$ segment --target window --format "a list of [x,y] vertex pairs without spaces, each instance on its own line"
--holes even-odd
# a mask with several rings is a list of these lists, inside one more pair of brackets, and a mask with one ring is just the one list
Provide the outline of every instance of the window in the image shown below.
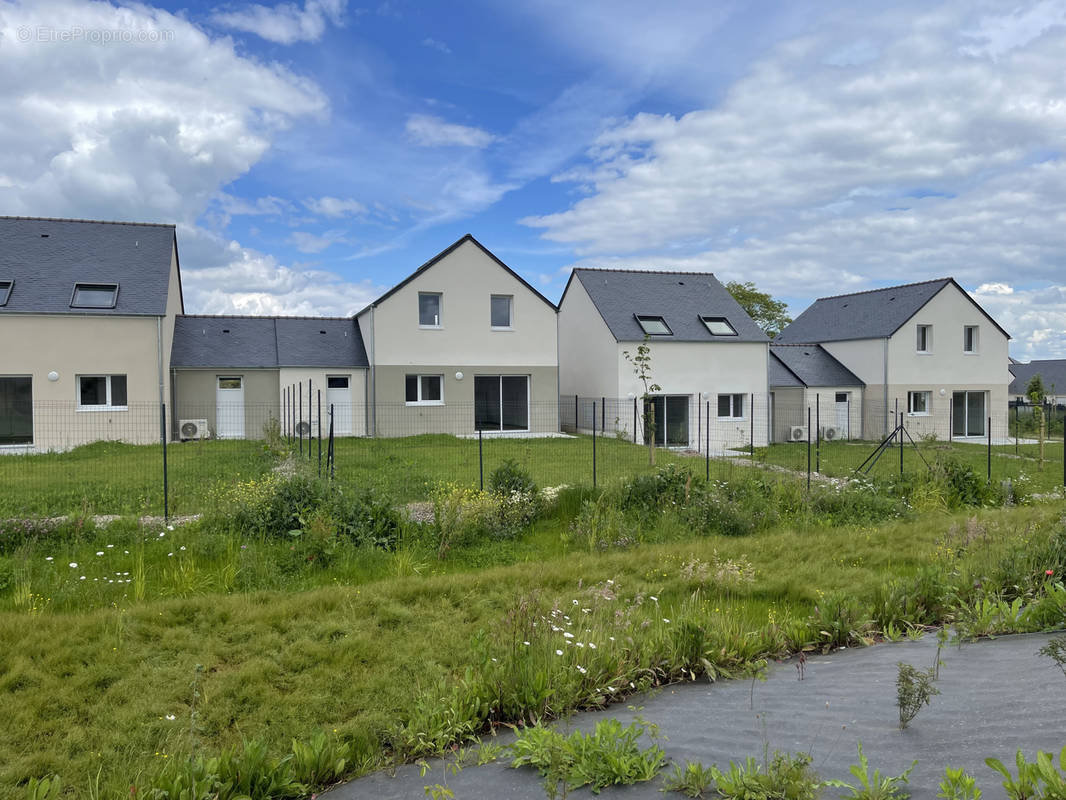
[[978,326],[964,326],[964,352],[973,354],[978,352]]
[[529,429],[529,376],[476,375],[474,379],[474,387],[475,429],[485,431],[524,431]]
[[930,413],[931,401],[931,391],[914,391],[908,393],[908,412],[913,415],[927,415]]
[[745,395],[740,393],[734,394],[718,394],[718,419],[740,419],[744,417],[744,405]]
[[8,280],[6,281],[0,281],[0,307],[4,306],[7,304],[13,285],[13,281]]
[[443,405],[443,375],[414,375],[408,374],[405,379],[405,401],[409,404],[428,404]]
[[327,376],[327,389],[345,389],[349,388],[349,376]]
[[510,329],[512,326],[512,296],[498,295],[492,295],[490,301],[491,327],[495,329]]
[[127,409],[127,375],[91,375],[78,377],[78,392],[79,409],[84,410],[113,409]]
[[119,288],[118,284],[104,284],[76,283],[74,289],[70,306],[76,308],[114,308],[116,304]]
[[725,317],[716,317],[700,316],[701,320],[711,334],[715,336],[736,336],[737,332]]
[[916,348],[918,353],[927,353],[932,351],[932,325],[917,325],[917,337]]
[[653,336],[672,335],[672,331],[666,323],[663,317],[659,316],[635,315],[638,322],[645,334]]
[[2,376],[0,380],[0,446],[11,445],[24,445],[33,443],[32,379],[27,376]]
[[419,326],[424,327],[436,328],[441,327],[442,314],[441,316],[442,296],[440,293],[420,293],[418,295],[419,319]]

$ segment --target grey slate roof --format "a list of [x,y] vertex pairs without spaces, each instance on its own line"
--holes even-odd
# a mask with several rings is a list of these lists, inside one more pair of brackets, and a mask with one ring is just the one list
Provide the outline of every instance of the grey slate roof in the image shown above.
[[[17,217],[0,217],[0,281],[14,280],[14,284],[7,305],[0,307],[0,314],[27,313],[70,313],[94,315],[165,315],[172,253],[175,246],[175,229],[174,225]],[[75,282],[120,284],[116,307],[108,309],[71,309],[70,304]]]
[[[775,341],[770,348],[770,386],[799,386],[814,387],[866,386],[859,378],[819,345],[797,345],[779,344]],[[791,375],[798,383],[789,382],[786,375]],[[779,376],[785,379],[780,383],[774,382]]]
[[[636,315],[662,316],[674,335],[650,337],[659,341],[767,342],[768,338],[712,273],[577,268],[573,272],[570,280],[579,279],[617,341],[642,341],[645,334],[636,319]],[[737,332],[737,336],[713,336],[700,319],[700,315],[725,317]]]
[[818,299],[781,332],[776,340],[784,343],[816,342],[889,337],[940,291],[954,280],[950,278],[935,280]]
[[1048,395],[1052,394],[1052,385],[1056,395],[1066,395],[1066,359],[1052,360],[1035,360],[1028,363],[1021,363],[1015,362],[1009,364],[1009,371],[1014,376],[1008,388],[1008,394],[1012,396],[1025,395],[1028,383],[1035,374],[1040,374]]
[[176,318],[171,363],[174,368],[254,368],[309,367],[368,368],[367,355],[358,325],[350,318],[241,317],[237,316],[180,316]]

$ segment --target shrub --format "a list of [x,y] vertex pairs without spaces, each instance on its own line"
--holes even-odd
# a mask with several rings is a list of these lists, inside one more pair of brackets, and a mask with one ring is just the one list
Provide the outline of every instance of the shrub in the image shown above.
[[637,543],[639,539],[637,526],[613,503],[610,495],[604,494],[595,500],[584,500],[580,511],[569,527],[571,535],[586,546],[590,552],[601,552],[610,549],[624,549]]
[[675,464],[669,464],[658,469],[655,473],[637,475],[622,482],[614,489],[619,495],[619,502],[623,509],[644,512],[655,512],[672,507],[682,507],[688,502],[694,477],[690,471]]
[[931,480],[941,484],[945,487],[945,501],[951,509],[966,506],[990,507],[1003,505],[1005,498],[1003,488],[999,483],[987,481],[976,473],[972,467],[954,458],[945,457],[937,460],[931,471]]
[[760,765],[751,756],[742,764],[730,762],[728,772],[723,772],[716,767],[710,768],[718,795],[729,800],[815,800],[823,784],[811,768],[811,757],[806,754],[791,755],[775,752],[769,764]]
[[897,680],[897,702],[899,713],[899,726],[901,731],[905,729],[923,707],[929,704],[933,696],[938,695],[940,691],[933,686],[934,674],[934,669],[919,670],[912,666],[903,662],[899,662]]
[[432,492],[434,515],[432,529],[439,560],[443,559],[451,549],[470,545],[487,538],[500,540],[517,538],[536,518],[538,507],[537,495],[514,492],[504,495],[487,492],[456,484],[440,484]]
[[539,490],[529,473],[512,459],[507,459],[490,474],[488,483],[490,491],[497,494],[506,495],[516,492],[529,495],[536,495]]
[[567,737],[552,729],[538,725],[521,730],[510,748],[513,755],[511,767],[532,766],[544,777],[549,796],[555,793],[561,781],[569,791],[588,785],[594,793],[609,785],[626,785],[650,780],[657,775],[664,763],[664,751],[655,743],[642,750],[638,741],[650,730],[648,725],[636,721],[625,728],[617,719],[599,721],[591,733],[576,731]]

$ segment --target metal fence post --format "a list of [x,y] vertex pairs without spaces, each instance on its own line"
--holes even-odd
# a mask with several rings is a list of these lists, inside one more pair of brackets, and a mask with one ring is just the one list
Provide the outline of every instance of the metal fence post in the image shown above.
[[710,408],[711,404],[709,400],[706,403],[706,418],[705,433],[706,437],[705,448],[705,477],[709,483],[710,452]]
[[161,415],[160,419],[161,427],[162,462],[163,470],[163,501],[164,523],[168,522],[169,513],[168,498],[168,474],[167,451],[166,407],[166,403],[160,405]]
[[[601,407],[600,411],[601,417],[601,433],[605,434],[606,430],[606,402],[605,397],[601,397]],[[594,423],[595,421],[595,414],[594,416]]]
[[903,439],[904,425],[904,416],[902,411],[899,414],[898,422],[899,426],[897,430],[897,434],[899,439],[899,456],[900,476],[903,477],[904,473],[904,443]]
[[321,413],[322,406],[321,401],[321,392],[320,388],[317,392],[317,396],[318,442],[318,475],[321,479],[322,469],[322,436]]
[[575,421],[575,434],[579,432],[579,398],[578,394],[575,394],[574,399]]
[[633,443],[637,443],[637,399],[635,396],[633,399]]
[[596,440],[596,427],[595,423],[596,413],[596,404],[594,400],[593,405],[593,418],[592,441],[592,470],[593,488],[596,488],[597,484],[597,463]]
[[702,428],[702,416],[699,412],[702,405],[702,394],[701,392],[697,394],[696,413],[698,423],[697,438],[696,437],[697,445],[697,450],[698,452],[703,443]]
[[807,491],[809,494],[811,481],[811,410],[808,404],[807,447]]
[[816,392],[815,421],[815,471],[820,473],[820,394]]
[[749,409],[750,425],[749,444],[750,456],[752,463],[754,460],[754,393],[750,393]]
[[479,485],[481,490],[484,490],[483,459],[483,431],[480,427],[478,430],[478,444],[479,466]]
[[310,419],[312,415],[312,402],[313,398],[312,379],[309,378],[308,383],[308,453],[308,460],[310,461],[312,457],[311,438],[312,440],[312,427],[310,424]]
[[302,392],[297,387],[299,414],[299,418],[297,422],[297,433],[299,441],[299,453],[302,460],[303,453],[303,432],[301,427],[303,411],[302,398]]
[[328,455],[327,459],[329,468],[329,474],[330,480],[333,480],[335,473],[335,449],[334,426],[334,403],[329,404],[330,415],[328,449]]
[[991,481],[991,472],[992,450],[992,432],[991,428],[992,418],[990,415],[987,422],[988,426],[987,435],[987,479],[990,484]]

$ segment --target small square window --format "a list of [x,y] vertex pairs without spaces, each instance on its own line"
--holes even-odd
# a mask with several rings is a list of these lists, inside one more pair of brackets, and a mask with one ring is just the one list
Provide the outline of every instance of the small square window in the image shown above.
[[964,326],[964,353],[978,353],[978,326]]
[[512,296],[498,295],[492,295],[490,301],[491,323],[491,328],[506,329],[512,328]]
[[719,317],[701,316],[700,319],[708,330],[713,336],[736,336],[738,335],[735,329],[727,319],[723,317]]
[[405,378],[405,402],[409,404],[428,404],[443,405],[443,375],[425,375],[407,374]]
[[422,327],[441,327],[442,311],[442,295],[439,293],[419,293],[418,297],[419,317],[419,325]]
[[672,335],[672,331],[667,324],[662,316],[635,315],[638,322],[644,333],[650,336],[657,336]]
[[74,289],[70,306],[76,308],[115,308],[119,288],[118,284],[104,284],[76,283]]
[[908,413],[915,415],[927,415],[930,413],[931,397],[931,391],[916,391],[912,392],[908,392]]
[[917,331],[916,350],[920,353],[924,353],[931,352],[932,346],[932,325],[918,325],[916,331]]
[[745,395],[741,393],[736,393],[732,394],[719,394],[717,399],[718,413],[718,419],[740,419],[744,417],[744,405]]
[[10,296],[13,285],[13,281],[8,280],[6,281],[0,281],[0,307],[5,306],[7,303]]

